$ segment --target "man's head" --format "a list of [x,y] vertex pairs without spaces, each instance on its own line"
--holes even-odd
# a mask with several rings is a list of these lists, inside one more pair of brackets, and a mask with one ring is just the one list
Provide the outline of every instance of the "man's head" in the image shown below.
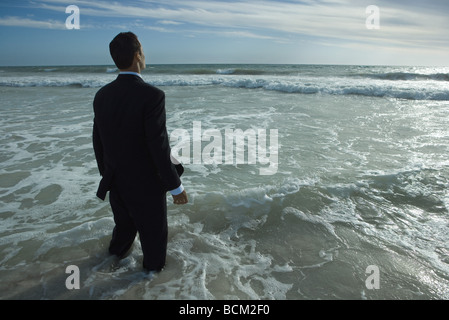
[[113,39],[109,45],[110,53],[112,58],[118,69],[123,70],[133,70],[138,72],[145,68],[145,58],[142,47],[137,37],[134,33],[130,32],[122,32]]

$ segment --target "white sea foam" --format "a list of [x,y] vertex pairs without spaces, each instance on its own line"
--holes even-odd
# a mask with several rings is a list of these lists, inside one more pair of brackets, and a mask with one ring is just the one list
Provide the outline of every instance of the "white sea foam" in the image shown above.
[[[268,179],[257,174],[257,169],[249,165],[187,165],[182,179],[191,203],[181,207],[173,205],[168,195],[169,236],[167,266],[160,274],[145,275],[142,271],[142,253],[138,240],[130,256],[120,262],[108,256],[107,250],[113,226],[112,214],[108,203],[94,198],[99,176],[92,149],[92,99],[99,86],[113,80],[116,75],[105,73],[107,66],[92,68],[85,67],[71,74],[63,67],[51,72],[29,68],[3,71],[0,82],[26,86],[1,86],[0,151],[0,282],[2,298],[63,299],[358,299],[449,299],[448,180],[449,175],[447,119],[449,115],[448,101],[424,100],[447,94],[446,81],[432,77],[448,70],[428,70],[429,79],[411,75],[371,76],[399,71],[372,67],[366,76],[363,68],[267,66],[257,68],[248,66],[178,67],[156,67],[143,76],[148,82],[161,85],[166,93],[168,131],[178,128],[191,130],[193,121],[201,121],[205,129],[248,128],[279,129],[279,171]],[[81,272],[81,289],[74,293],[65,288],[66,266],[78,265]],[[380,270],[381,290],[367,290],[365,268],[376,264]],[[217,69],[236,69],[233,74],[216,74]],[[399,73],[426,73],[404,68]]]
[[[286,93],[303,94],[356,95],[378,97],[385,97],[415,100],[436,100],[445,101],[449,100],[449,90],[445,81],[434,81],[435,77],[411,81],[407,79],[400,81],[393,82],[380,77],[359,79],[352,77],[327,78],[308,76],[301,77],[295,76],[249,75],[233,75],[232,70],[217,70],[218,74],[227,75],[223,77],[210,75],[144,75],[145,80],[153,85],[162,87],[173,86],[210,86],[210,85],[250,89],[261,89],[277,91]],[[112,75],[92,74],[62,74],[23,76],[11,76],[0,78],[0,86],[21,87],[56,87],[73,86],[87,88],[98,88],[108,83],[114,79]],[[113,73],[117,70],[108,68],[106,73]]]
[[219,69],[215,72],[218,74],[231,74],[235,73],[236,70],[232,68],[227,68],[229,69]]
[[106,68],[106,72],[109,73],[116,73],[118,70],[118,68],[114,67],[110,68]]

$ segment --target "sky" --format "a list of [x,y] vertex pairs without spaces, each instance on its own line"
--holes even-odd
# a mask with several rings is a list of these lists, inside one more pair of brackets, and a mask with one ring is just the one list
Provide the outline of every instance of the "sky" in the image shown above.
[[[210,0],[132,0],[128,1],[84,0],[0,0],[0,66],[113,65],[108,49],[109,42],[120,32],[129,31],[136,33],[143,46],[147,64],[241,63],[383,65],[449,66],[449,0],[301,0],[266,1]],[[70,4],[79,8],[79,29],[68,28],[76,23],[72,15],[75,11],[65,11]]]

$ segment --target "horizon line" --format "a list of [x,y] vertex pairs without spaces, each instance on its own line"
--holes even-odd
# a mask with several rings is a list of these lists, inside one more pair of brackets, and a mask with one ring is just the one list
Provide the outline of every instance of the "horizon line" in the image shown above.
[[[435,67],[442,68],[449,67],[449,65],[422,65],[400,64],[357,64],[335,63],[245,63],[241,62],[235,63],[231,63],[219,62],[215,63],[209,62],[204,63],[157,63],[147,64],[146,67],[168,65],[235,65],[280,65],[278,66],[285,65],[298,66],[303,65],[314,66],[312,65],[321,66],[350,66],[373,67]],[[40,67],[93,67],[97,66],[112,67],[117,67],[113,64],[66,64],[44,65],[39,65],[26,64],[22,65],[0,65],[0,68]]]

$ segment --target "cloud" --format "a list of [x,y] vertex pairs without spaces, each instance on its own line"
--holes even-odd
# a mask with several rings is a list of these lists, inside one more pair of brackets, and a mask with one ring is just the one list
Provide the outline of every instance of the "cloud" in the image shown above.
[[[85,33],[86,38],[102,36],[104,31],[131,30],[150,39],[163,39],[161,49],[172,52],[173,45],[209,60],[222,59],[223,47],[237,51],[233,56],[237,60],[247,61],[247,57],[263,56],[260,61],[273,59],[294,62],[300,61],[350,63],[357,57],[361,63],[370,63],[383,56],[382,62],[402,63],[407,57],[411,61],[423,61],[426,65],[438,60],[439,65],[446,63],[449,40],[445,31],[449,29],[447,15],[449,4],[448,0],[394,0],[292,0],[146,0],[109,1],[104,0],[29,0],[19,4],[12,2],[1,6],[7,9],[0,12],[0,27],[13,31],[14,27],[42,29],[65,29],[66,8],[69,4],[79,6],[81,18],[81,29],[88,29],[89,34]],[[365,8],[372,3],[380,8],[380,30],[368,30],[366,26],[367,13]],[[190,36],[196,41],[184,41]],[[161,53],[162,60],[166,59],[166,55]],[[181,60],[188,58],[183,54]]]
[[222,36],[232,38],[247,38],[256,39],[275,40],[279,42],[286,41],[285,39],[277,37],[264,35],[259,34],[247,31],[231,30],[216,30],[210,29],[212,30],[191,30],[189,31],[193,34],[211,34],[217,36]]
[[143,26],[139,26],[144,29],[156,31],[166,33],[176,32],[177,31],[161,27],[154,26],[150,26],[142,25]]
[[17,17],[5,17],[0,19],[0,26],[15,27],[23,27],[43,29],[65,29],[66,27],[64,22],[50,20],[46,21],[32,20],[32,19]]
[[[213,33],[227,37],[232,36],[270,40],[308,38],[313,38],[321,42],[326,41],[338,44],[365,43],[373,45],[411,47],[409,48],[434,46],[448,48],[448,42],[446,32],[449,26],[446,11],[438,9],[445,3],[436,0],[425,10],[413,1],[391,1],[379,0],[381,30],[367,30],[365,23],[367,17],[366,6],[359,1],[339,0],[268,1],[264,0],[232,1],[221,1],[199,0],[190,1],[180,0],[163,1],[157,0],[147,0],[120,2],[74,0],[70,2],[78,5],[82,15],[123,20],[140,19],[145,27],[160,32],[169,32],[174,31],[188,35],[194,33]],[[37,3],[39,8],[62,12],[67,4],[67,0],[43,0]],[[156,24],[161,24],[172,28],[157,27]]]
[[183,23],[175,21],[165,20],[161,20],[163,21],[159,21],[156,23],[167,25],[182,25]]

